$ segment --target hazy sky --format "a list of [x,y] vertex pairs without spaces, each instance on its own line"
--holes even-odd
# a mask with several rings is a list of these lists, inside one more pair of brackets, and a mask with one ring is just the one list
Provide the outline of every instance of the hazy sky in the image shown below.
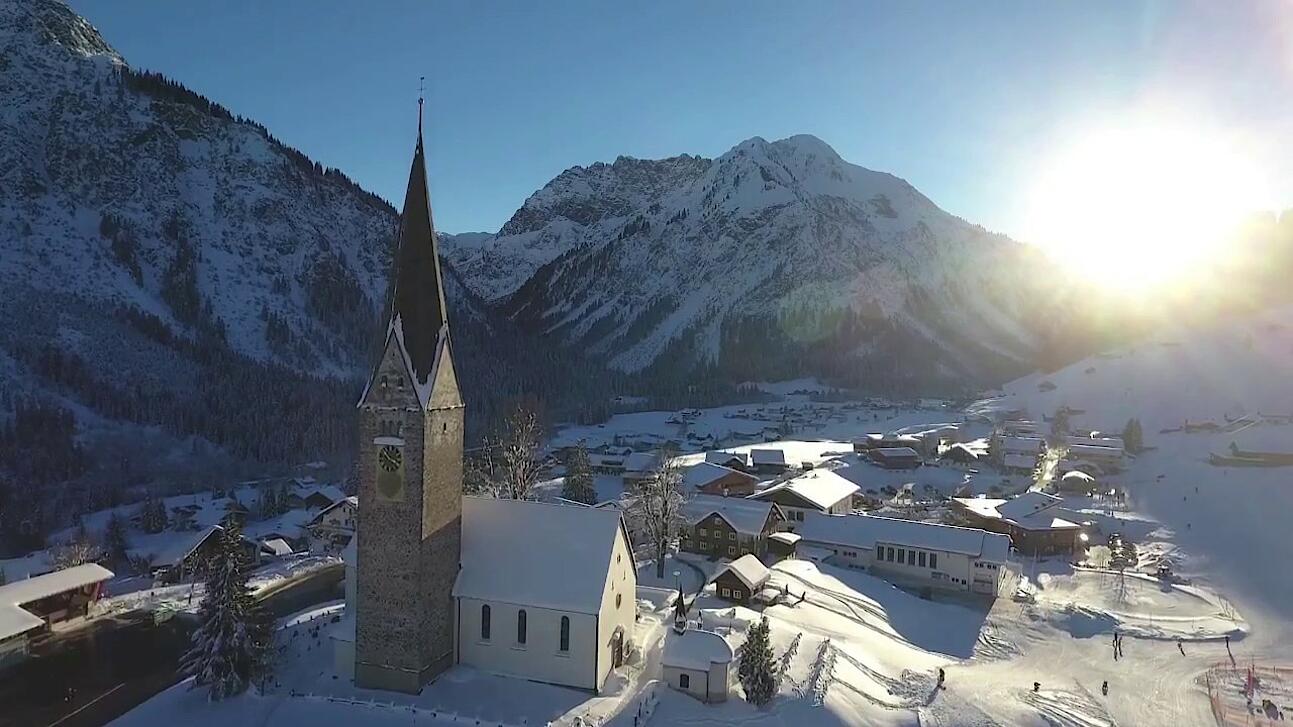
[[745,138],[815,133],[851,162],[904,177],[945,209],[993,229],[1021,235],[1021,190],[1037,177],[1039,160],[1090,124],[1141,112],[1208,124],[1240,138],[1272,180],[1274,204],[1293,205],[1293,6],[1283,0],[1182,2],[860,2],[723,2],[456,2],[289,0],[195,3],[158,0],[70,0],[135,67],[161,71],[239,113],[264,123],[277,137],[399,204],[415,133],[418,77],[427,76],[429,170],[438,227],[446,231],[497,230],[528,195],[568,167],[627,156],[718,155]]

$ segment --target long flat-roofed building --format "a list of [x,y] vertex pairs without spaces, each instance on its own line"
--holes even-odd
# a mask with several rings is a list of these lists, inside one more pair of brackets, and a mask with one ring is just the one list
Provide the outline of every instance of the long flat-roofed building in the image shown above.
[[28,640],[31,634],[64,622],[87,615],[89,608],[102,594],[102,584],[114,576],[113,572],[96,564],[90,563],[10,583],[0,587],[0,668],[25,659],[28,653]]

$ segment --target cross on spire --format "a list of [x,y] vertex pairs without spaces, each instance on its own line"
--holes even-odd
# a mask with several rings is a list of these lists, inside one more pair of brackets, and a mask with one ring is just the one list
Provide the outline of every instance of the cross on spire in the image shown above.
[[418,125],[419,141],[422,133],[423,118],[424,96],[425,76],[421,76],[419,82],[418,111]]

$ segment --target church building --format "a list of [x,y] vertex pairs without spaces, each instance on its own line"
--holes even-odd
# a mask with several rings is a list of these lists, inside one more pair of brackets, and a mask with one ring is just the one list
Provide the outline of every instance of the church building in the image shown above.
[[420,118],[419,129],[394,255],[392,303],[380,354],[359,401],[359,491],[353,574],[348,573],[347,623],[354,622],[354,641],[338,640],[338,659],[353,650],[353,676],[357,686],[414,693],[456,663],[465,663],[485,671],[597,691],[624,658],[635,617],[636,572],[619,511],[462,496],[464,406],[453,362],[444,285],[430,205]]

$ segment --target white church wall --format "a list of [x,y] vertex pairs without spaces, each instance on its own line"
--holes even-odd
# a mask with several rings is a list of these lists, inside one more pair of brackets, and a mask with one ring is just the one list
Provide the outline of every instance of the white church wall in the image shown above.
[[636,570],[629,544],[622,529],[616,538],[610,563],[607,582],[599,614],[597,640],[599,653],[597,663],[597,689],[601,687],[614,666],[613,662],[612,645],[617,630],[621,631],[626,646],[633,636],[636,612]]
[[[597,635],[597,618],[591,614],[583,614],[465,598],[459,598],[458,603],[459,612],[458,637],[459,662],[485,671],[589,690],[599,688],[595,666],[598,648]],[[563,616],[570,618],[570,648],[566,653],[560,650],[560,623]],[[523,607],[526,613],[526,641],[524,645],[518,643],[518,613]],[[482,638],[482,608],[485,604],[490,607],[490,627],[488,640]]]

